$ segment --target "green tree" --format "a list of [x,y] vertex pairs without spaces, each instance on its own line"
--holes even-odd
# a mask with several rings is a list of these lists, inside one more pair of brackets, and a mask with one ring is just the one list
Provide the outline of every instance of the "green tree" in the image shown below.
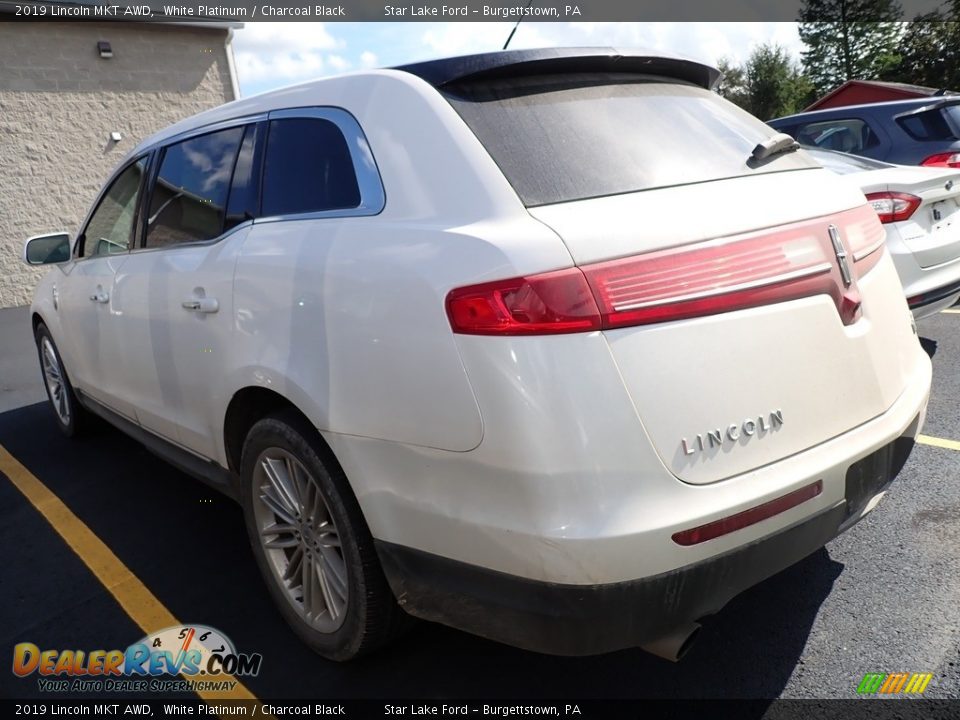
[[743,69],[724,56],[717,63],[717,67],[723,75],[714,90],[723,97],[744,108],[747,102],[747,96],[744,73]]
[[897,0],[805,0],[799,19],[799,35],[806,48],[802,53],[803,66],[818,94],[825,94],[850,79],[880,79],[900,64],[898,45],[903,30],[901,21],[902,11]]
[[809,81],[801,72],[787,51],[779,45],[764,44],[756,48],[751,54],[745,66],[745,83],[749,100],[748,110],[757,117],[765,120],[793,113],[803,109],[810,85]]
[[901,39],[898,50],[901,60],[897,66],[891,68],[884,74],[883,79],[945,89],[960,90],[960,21],[960,1],[955,0],[946,12],[939,10],[918,16],[908,23]]
[[725,57],[718,62],[718,67],[725,76],[716,89],[721,95],[756,116],[764,120],[800,111],[809,103],[812,85],[786,50],[778,45],[765,44],[754,49],[747,61],[742,67],[733,64]]

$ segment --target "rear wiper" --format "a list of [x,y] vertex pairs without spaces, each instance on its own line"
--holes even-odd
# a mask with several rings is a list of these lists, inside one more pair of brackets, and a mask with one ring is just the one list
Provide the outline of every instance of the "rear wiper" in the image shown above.
[[784,133],[777,133],[766,140],[756,145],[752,152],[750,159],[756,162],[762,161],[778,154],[795,151],[800,148],[800,144],[792,137]]

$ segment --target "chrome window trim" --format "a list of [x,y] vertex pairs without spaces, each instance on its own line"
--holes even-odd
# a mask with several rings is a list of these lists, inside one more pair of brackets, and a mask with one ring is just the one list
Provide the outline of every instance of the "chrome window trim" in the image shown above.
[[193,137],[208,134],[233,127],[261,122],[267,120],[267,113],[261,112],[220,121],[190,129],[166,138],[150,146],[148,151],[161,151],[170,146],[184,141]]
[[140,247],[129,250],[127,254],[137,254],[164,251],[170,251],[182,248],[187,248],[206,247],[214,245],[226,240],[237,231],[252,226],[254,221],[249,219],[232,227],[220,235],[210,239],[177,243],[168,245],[149,247]]
[[[382,179],[370,146],[356,118],[346,110],[338,107],[323,106],[282,109],[270,111],[267,116],[267,120],[314,118],[331,122],[340,130],[346,140],[360,193],[360,203],[357,207],[259,217],[254,220],[254,224],[261,223],[297,220],[374,216],[380,214],[385,206],[386,198]],[[265,141],[269,143],[269,130]],[[266,153],[265,147],[264,166],[265,171]],[[261,197],[264,190],[261,182]]]

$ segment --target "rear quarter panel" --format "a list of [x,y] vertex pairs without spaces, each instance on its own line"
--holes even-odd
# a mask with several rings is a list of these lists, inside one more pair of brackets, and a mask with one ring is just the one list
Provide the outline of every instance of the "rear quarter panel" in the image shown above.
[[481,415],[446,316],[445,296],[453,287],[492,279],[571,266],[572,259],[557,236],[527,213],[482,146],[445,101],[424,82],[401,72],[358,78],[356,83],[324,83],[324,94],[310,103],[343,107],[356,117],[366,136],[382,177],[387,200],[379,216],[255,222],[238,261],[234,283],[236,344],[228,382],[231,387],[260,386],[276,390],[296,404],[320,430],[455,451],[475,449],[483,437]]

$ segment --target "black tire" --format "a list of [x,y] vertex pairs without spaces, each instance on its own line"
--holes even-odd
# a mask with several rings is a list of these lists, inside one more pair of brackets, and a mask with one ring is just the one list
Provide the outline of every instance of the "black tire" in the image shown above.
[[[271,415],[257,422],[250,430],[243,446],[241,464],[241,502],[253,553],[271,595],[281,614],[296,634],[310,647],[322,656],[335,661],[347,661],[377,649],[390,640],[400,628],[406,615],[398,606],[381,569],[370,532],[346,477],[312,425],[296,412],[288,411]],[[339,536],[339,557],[346,571],[346,602],[337,619],[329,609],[315,614],[313,623],[308,617],[303,579],[296,588],[296,558],[299,551],[301,571],[309,554],[310,540],[333,536]],[[305,526],[307,511],[296,514],[296,523],[290,523],[275,511],[275,495],[263,500],[266,494],[276,492],[263,463],[272,456],[283,472],[293,472],[298,482],[305,479],[301,468],[306,470],[318,490],[336,532],[324,535],[313,525]],[[299,527],[298,534],[287,532],[270,535],[270,542],[297,542],[301,544],[281,548],[264,548],[260,528],[269,527],[271,517],[276,526]],[[336,577],[328,557],[314,548],[312,565],[326,570],[326,592],[321,593],[324,605],[329,607],[328,597],[333,598],[331,579]],[[282,580],[287,573],[292,573],[294,580]],[[316,495],[311,503],[305,501],[304,506],[316,505]],[[281,509],[287,513],[292,505],[284,505]],[[330,627],[317,628],[322,620]],[[316,603],[315,587],[311,592]]]
[[[91,423],[91,416],[79,403],[56,345],[48,328],[41,322],[36,326],[35,337],[44,384],[56,424],[64,435],[72,438],[84,433]],[[58,390],[52,388],[53,382],[48,376],[47,365],[51,361],[45,357],[45,343],[48,343],[54,357],[61,381]],[[66,415],[62,412],[65,407]]]

